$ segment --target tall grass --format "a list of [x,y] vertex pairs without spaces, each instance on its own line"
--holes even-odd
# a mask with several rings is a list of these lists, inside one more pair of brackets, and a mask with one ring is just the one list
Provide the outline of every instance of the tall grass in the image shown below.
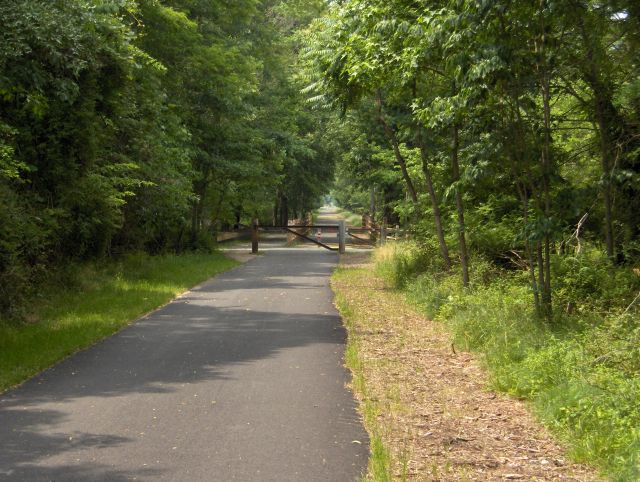
[[133,255],[119,261],[100,265],[90,264],[67,267],[64,273],[53,274],[50,282],[33,302],[28,324],[0,320],[0,391],[19,383],[59,360],[113,333],[136,318],[162,305],[194,285],[238,263],[218,253],[206,254],[171,255],[152,257],[145,255]]
[[474,259],[471,288],[463,289],[458,272],[442,274],[427,258],[431,255],[412,242],[385,246],[376,253],[376,270],[390,286],[403,290],[410,302],[420,307],[429,317],[443,322],[450,328],[454,342],[458,347],[482,353],[495,388],[529,400],[542,421],[569,445],[572,456],[577,460],[595,464],[612,480],[623,481],[640,480],[640,326],[638,309],[625,310],[640,283],[631,270],[614,269],[596,257],[590,260],[556,259],[554,268],[557,306],[568,308],[559,310],[553,323],[537,320],[532,310],[531,294],[525,273],[501,271],[482,259]]

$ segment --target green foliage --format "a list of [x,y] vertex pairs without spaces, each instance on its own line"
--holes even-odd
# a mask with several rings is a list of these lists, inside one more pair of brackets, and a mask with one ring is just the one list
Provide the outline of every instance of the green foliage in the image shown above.
[[45,269],[43,262],[50,254],[54,247],[52,241],[56,233],[55,211],[51,210],[41,212],[38,216],[7,186],[0,180],[0,203],[3,207],[0,211],[0,314],[4,313],[12,318],[20,317],[23,313],[25,299],[32,293],[31,281],[35,277],[42,275]]
[[[610,261],[637,263],[638,227],[639,110],[637,104],[638,55],[632,53],[637,44],[638,9],[631,9],[629,2],[541,2],[505,6],[500,2],[459,2],[418,4],[396,0],[349,0],[331,3],[327,13],[306,31],[303,57],[310,101],[319,106],[339,107],[347,117],[345,127],[352,130],[352,148],[339,167],[339,185],[334,197],[352,207],[363,205],[366,193],[382,193],[383,216],[408,223],[420,242],[437,241],[445,270],[451,265],[451,249],[456,247],[465,280],[470,257],[466,247],[504,267],[530,270],[531,296],[537,311],[549,318],[570,298],[558,268],[552,271],[553,251],[568,241],[598,240]],[[377,162],[384,152],[387,162]]]
[[[640,432],[640,328],[637,322],[639,311],[628,296],[631,288],[638,289],[639,277],[626,268],[614,269],[599,252],[589,249],[583,258],[560,258],[556,260],[556,277],[562,285],[559,293],[570,293],[571,313],[558,314],[554,323],[548,324],[540,321],[531,310],[526,273],[507,273],[480,259],[473,260],[475,283],[465,290],[455,273],[446,275],[431,267],[421,272],[407,270],[408,260],[420,259],[418,245],[401,244],[392,248],[386,247],[376,258],[376,269],[390,286],[398,286],[398,273],[406,273],[401,284],[409,300],[418,306],[430,317],[447,324],[453,330],[455,347],[482,352],[494,387],[531,401],[541,419],[569,444],[575,459],[599,465],[613,480],[634,480],[639,476]],[[597,254],[603,260],[592,259]]]
[[215,229],[258,215],[270,218],[276,198],[287,198],[291,214],[301,215],[315,207],[333,179],[333,166],[342,146],[331,138],[330,115],[314,116],[304,103],[290,69],[295,63],[295,33],[323,8],[322,2],[308,3],[205,0],[128,0],[44,1],[10,0],[0,5],[0,192],[3,210],[0,228],[0,274],[1,288],[0,316],[16,316],[35,285],[42,280],[48,266],[79,260],[92,260],[138,250],[154,253],[211,249]]
[[572,256],[559,256],[554,259],[554,270],[557,280],[556,294],[560,303],[578,308],[582,307],[589,311],[595,310],[599,313],[605,314],[609,311],[624,304],[629,304],[640,289],[640,277],[629,267],[612,267],[606,257],[601,251],[588,247],[585,252]]
[[521,237],[518,227],[521,221],[507,199],[491,196],[485,204],[478,205],[467,211],[467,220],[470,247],[476,252],[497,263],[506,263],[510,253],[521,246]]

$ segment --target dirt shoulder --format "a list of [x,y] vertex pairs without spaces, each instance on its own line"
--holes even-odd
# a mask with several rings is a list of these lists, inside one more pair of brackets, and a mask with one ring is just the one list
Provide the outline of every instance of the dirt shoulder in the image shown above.
[[426,319],[406,304],[402,294],[385,288],[382,281],[375,277],[365,254],[342,257],[340,268],[334,274],[332,285],[349,329],[350,342],[358,352],[365,388],[357,394],[361,402],[373,400],[378,408],[376,418],[366,417],[368,430],[378,433],[390,454],[389,479],[434,481],[457,480],[483,481],[506,480],[561,480],[584,481],[600,480],[591,468],[569,462],[563,450],[529,413],[524,402],[487,390],[487,378],[476,356],[455,350],[440,324]]

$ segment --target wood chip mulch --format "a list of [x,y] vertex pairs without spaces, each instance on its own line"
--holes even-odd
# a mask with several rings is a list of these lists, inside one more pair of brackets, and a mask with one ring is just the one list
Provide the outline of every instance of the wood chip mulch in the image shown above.
[[355,270],[348,280],[334,280],[333,289],[342,295],[356,316],[350,329],[350,337],[355,337],[363,361],[367,396],[383,407],[377,421],[379,432],[392,455],[391,473],[394,480],[447,481],[451,480],[492,481],[502,480],[589,481],[600,480],[593,469],[569,461],[563,449],[532,416],[523,402],[488,390],[488,379],[475,355],[454,350],[450,336],[439,323],[429,321],[407,305],[402,294],[386,289],[381,281],[372,275],[372,268],[362,256],[342,258],[341,263]]

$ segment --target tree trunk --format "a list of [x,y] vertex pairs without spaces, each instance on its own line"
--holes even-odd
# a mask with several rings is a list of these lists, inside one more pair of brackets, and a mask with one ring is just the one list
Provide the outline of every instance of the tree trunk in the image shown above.
[[[534,302],[537,316],[541,316],[542,313],[540,301],[539,288],[536,281],[535,262],[531,243],[525,229],[525,247],[530,267],[530,281],[532,290],[534,297]],[[520,195],[523,207],[523,222],[526,229],[529,219],[529,199],[526,186],[518,186],[518,190]]]
[[[216,223],[220,221],[221,220],[219,220],[223,204],[225,200],[228,189],[228,184],[225,184],[224,188],[220,194],[218,201],[214,210],[213,213],[212,219],[216,221]],[[239,219],[237,222],[238,222],[239,225]]]
[[613,261],[615,258],[615,249],[613,227],[613,193],[612,178],[614,166],[613,155],[615,148],[611,133],[611,118],[617,116],[612,114],[611,110],[616,111],[610,99],[607,99],[605,93],[597,81],[590,84],[594,94],[596,107],[595,110],[600,137],[601,163],[603,175],[603,196],[605,219],[605,240],[607,256]]
[[441,255],[443,259],[444,266],[447,271],[451,269],[451,260],[447,244],[445,239],[441,213],[437,196],[434,189],[432,176],[428,161],[428,157],[424,143],[420,142],[420,147],[422,162],[422,169],[426,180],[428,193],[431,201],[437,237],[439,244]]
[[411,199],[414,204],[418,204],[418,199],[416,190],[407,168],[406,161],[399,148],[399,142],[395,131],[387,122],[382,109],[382,97],[380,92],[378,90],[377,97],[378,119],[384,130],[386,136],[391,145],[397,162],[401,169],[402,175],[407,187],[407,190]]
[[372,186],[370,190],[370,210],[369,208],[370,215],[372,219],[375,219],[376,209],[376,193],[375,186]]
[[273,220],[272,224],[274,225],[278,225],[279,223],[280,202],[280,193],[278,193],[276,197],[275,202],[273,208],[272,220]]
[[544,295],[545,277],[543,252],[542,247],[542,243],[538,240],[536,243],[537,265],[538,271],[538,284],[539,291],[542,291],[540,298],[540,310],[542,314],[546,316],[544,304]]
[[[533,191],[533,187],[529,190],[525,181],[520,181],[516,183],[516,188],[522,203],[523,211],[523,226],[525,249],[529,265],[530,283],[534,299],[535,310],[538,317],[542,317],[542,309],[540,297],[540,287],[536,280],[536,262],[533,248],[528,231],[530,204],[530,196],[528,191]],[[518,145],[514,152],[515,166],[522,165],[526,165],[521,156],[525,153],[527,148],[524,140],[526,135],[521,114],[520,93],[515,94],[515,101],[516,107],[513,113],[516,124],[515,135],[516,141]],[[522,174],[520,170],[513,168],[513,175],[515,179],[521,178]],[[530,172],[524,171],[525,179],[532,177]]]
[[[550,192],[551,176],[551,105],[550,74],[546,59],[547,54],[546,35],[546,28],[543,15],[541,15],[541,35],[537,43],[538,57],[542,60],[537,64],[543,104],[543,117],[544,133],[541,158],[542,176],[542,202],[545,221],[549,222],[551,218],[551,196]],[[544,236],[544,256],[541,251],[543,246],[539,245],[539,275],[543,274],[539,285],[542,290],[541,301],[544,315],[547,319],[551,319],[553,314],[550,257],[550,251],[551,239],[550,226],[546,225]],[[546,0],[540,0],[541,13],[546,7]]]
[[282,195],[280,202],[280,223],[278,223],[282,226],[288,226],[289,218],[289,216],[288,199],[286,195]]
[[469,282],[469,262],[465,230],[464,209],[462,193],[462,189],[460,183],[459,150],[459,133],[458,126],[453,126],[453,133],[452,160],[452,169],[453,181],[458,184],[456,188],[456,195],[455,193],[458,225],[459,254],[462,268],[463,286],[468,288]]
[[204,194],[198,193],[196,190],[197,199],[193,202],[192,207],[191,232],[191,241],[192,245],[195,245],[202,224],[203,198]]
[[192,246],[195,244],[197,238],[198,216],[198,200],[192,202],[191,217],[191,230],[190,236]]
[[211,170],[205,166],[200,169],[201,177],[193,182],[193,190],[196,197],[192,204],[191,235],[191,242],[194,246],[197,240],[198,233],[202,226],[202,220],[207,192],[211,181],[210,176]]
[[601,72],[596,60],[596,51],[598,39],[594,37],[588,28],[583,17],[586,13],[580,4],[575,6],[577,11],[577,22],[585,49],[585,58],[581,65],[583,79],[592,90],[594,99],[594,110],[600,136],[601,163],[603,175],[603,196],[605,220],[605,241],[607,255],[611,260],[615,259],[615,249],[613,227],[613,192],[611,180],[614,163],[612,158],[615,148],[615,137],[622,137],[625,129],[624,122],[613,103],[612,89],[602,77]]
[[[551,218],[551,207],[550,184],[551,173],[550,152],[551,137],[550,134],[551,125],[550,116],[550,87],[548,77],[545,75],[543,82],[543,97],[544,117],[545,135],[543,149],[543,184],[544,208],[545,220],[548,222]],[[550,227],[546,225],[544,240],[544,267],[540,266],[540,270],[544,269],[544,283],[542,287],[542,305],[545,316],[549,319],[552,317],[552,303],[551,280],[550,255],[550,249],[551,239],[549,231]]]
[[[442,258],[444,263],[444,267],[447,272],[451,269],[451,260],[447,244],[445,238],[439,201],[434,188],[427,147],[423,135],[424,128],[418,119],[415,123],[417,143],[419,147],[421,156],[421,163],[422,171],[425,177],[428,192],[432,207],[437,237]],[[414,100],[417,97],[417,79],[414,78],[412,87]]]

